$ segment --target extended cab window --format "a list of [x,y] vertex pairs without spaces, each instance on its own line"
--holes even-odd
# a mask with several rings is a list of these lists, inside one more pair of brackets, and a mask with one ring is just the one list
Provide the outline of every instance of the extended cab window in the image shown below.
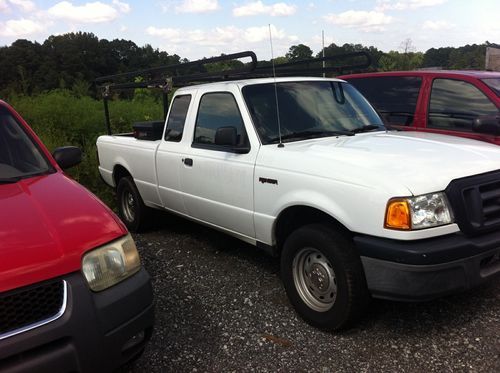
[[222,130],[229,129],[233,130],[235,134],[235,146],[242,146],[246,140],[244,125],[241,115],[236,102],[232,94],[225,92],[217,92],[215,93],[208,93],[202,96],[199,106],[195,129],[193,145],[202,146],[207,146],[216,150],[224,150],[225,145],[219,145],[217,139],[218,135]]
[[461,131],[472,131],[473,120],[479,116],[488,115],[494,115],[498,113],[496,106],[477,88],[468,82],[449,79],[435,79],[432,86],[428,118],[428,127]]
[[190,103],[191,99],[191,95],[176,96],[173,102],[167,123],[167,127],[165,135],[165,140],[168,141],[179,142],[181,141],[186,118]]
[[348,81],[358,89],[378,111],[386,124],[402,125],[409,126],[413,125],[414,115],[422,81],[421,77],[391,76],[384,77],[373,77],[349,79]]
[[0,183],[17,181],[18,179],[46,173],[53,170],[48,162],[42,155],[38,148],[21,126],[5,107],[0,107]]

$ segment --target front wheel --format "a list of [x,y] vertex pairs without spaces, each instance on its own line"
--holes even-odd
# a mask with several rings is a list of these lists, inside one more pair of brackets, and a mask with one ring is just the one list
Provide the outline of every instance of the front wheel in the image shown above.
[[328,330],[337,330],[345,327],[358,316],[369,300],[369,296],[362,266],[359,256],[355,252],[352,242],[346,237],[332,228],[319,224],[310,224],[302,227],[293,232],[285,241],[281,258],[281,273],[285,288],[290,301],[301,317],[313,326]]
[[149,222],[150,213],[151,213],[150,209],[145,205],[135,184],[131,177],[124,177],[119,180],[117,188],[117,199],[119,214],[121,218],[129,230],[133,232],[138,232],[144,229]]

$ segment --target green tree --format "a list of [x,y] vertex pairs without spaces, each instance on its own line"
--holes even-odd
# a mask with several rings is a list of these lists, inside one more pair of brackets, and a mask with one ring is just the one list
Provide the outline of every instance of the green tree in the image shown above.
[[445,47],[443,48],[432,48],[428,50],[424,53],[424,59],[423,57],[422,67],[432,67],[445,68],[449,68],[449,59],[450,53],[455,49],[451,47]]
[[295,61],[311,59],[313,55],[313,52],[310,47],[307,46],[303,44],[299,44],[297,45],[292,45],[289,49],[288,54],[287,52],[285,56],[287,60],[291,61]]

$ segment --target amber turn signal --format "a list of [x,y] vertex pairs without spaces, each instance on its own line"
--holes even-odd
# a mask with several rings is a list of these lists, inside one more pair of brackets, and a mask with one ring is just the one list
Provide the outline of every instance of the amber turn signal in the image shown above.
[[385,228],[393,229],[406,230],[411,230],[411,223],[410,208],[407,200],[401,199],[394,199],[389,201],[386,209]]

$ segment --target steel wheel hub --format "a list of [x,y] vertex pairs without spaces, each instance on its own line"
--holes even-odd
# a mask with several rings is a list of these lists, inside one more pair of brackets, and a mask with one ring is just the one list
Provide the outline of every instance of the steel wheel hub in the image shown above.
[[328,259],[319,250],[312,248],[304,248],[298,252],[293,261],[292,268],[294,283],[300,297],[309,307],[319,312],[324,312],[329,310],[335,302],[337,294],[337,284],[334,270]]
[[130,222],[134,221],[135,215],[135,203],[134,196],[128,191],[123,194],[122,201],[122,208],[124,215],[125,219]]

